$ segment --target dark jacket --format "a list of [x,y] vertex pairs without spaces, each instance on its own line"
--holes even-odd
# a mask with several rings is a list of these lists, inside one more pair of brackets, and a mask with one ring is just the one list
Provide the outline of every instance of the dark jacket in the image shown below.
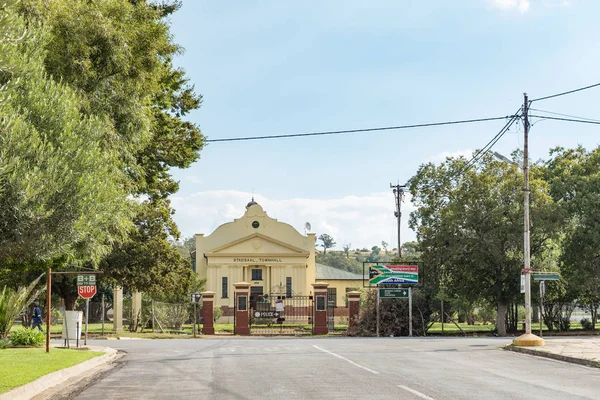
[[33,315],[33,319],[32,317],[34,323],[41,323],[42,321],[42,314],[40,309],[37,305],[34,309]]

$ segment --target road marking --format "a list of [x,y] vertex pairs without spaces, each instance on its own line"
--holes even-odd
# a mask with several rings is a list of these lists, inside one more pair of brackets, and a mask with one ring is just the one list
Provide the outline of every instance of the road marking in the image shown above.
[[344,360],[358,367],[370,372],[374,374],[379,374],[379,372],[370,369],[366,367],[360,365],[342,356],[327,350],[319,347],[315,345],[312,346],[319,350],[327,353]]
[[433,398],[415,390],[403,385],[397,385],[398,387],[403,389],[421,398],[429,400],[434,400]]

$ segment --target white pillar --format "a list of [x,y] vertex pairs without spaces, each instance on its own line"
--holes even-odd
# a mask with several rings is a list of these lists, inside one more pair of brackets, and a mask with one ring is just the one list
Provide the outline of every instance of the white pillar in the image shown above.
[[113,290],[113,331],[123,331],[123,291],[122,287],[115,287]]
[[133,326],[137,327],[140,322],[141,318],[142,298],[142,293],[140,292],[134,292],[132,296],[132,318],[134,322]]

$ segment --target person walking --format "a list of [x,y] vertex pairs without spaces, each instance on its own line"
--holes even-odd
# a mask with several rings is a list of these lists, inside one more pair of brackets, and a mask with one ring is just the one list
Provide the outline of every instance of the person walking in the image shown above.
[[42,332],[44,332],[42,325],[42,315],[38,302],[34,302],[34,308],[32,320],[32,329],[36,328],[36,327]]

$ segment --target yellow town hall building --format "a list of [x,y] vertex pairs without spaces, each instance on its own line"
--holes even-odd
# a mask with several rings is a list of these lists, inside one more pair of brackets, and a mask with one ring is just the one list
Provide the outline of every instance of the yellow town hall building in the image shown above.
[[362,287],[362,276],[316,263],[315,258],[316,235],[312,233],[303,235],[290,225],[268,216],[261,206],[252,200],[246,207],[246,213],[240,218],[220,226],[211,235],[196,234],[196,271],[200,277],[206,279],[206,290],[215,292],[215,307],[221,307],[224,316],[232,315],[234,304],[234,284],[238,282],[250,282],[250,308],[256,303],[259,295],[276,293],[288,297],[298,295],[312,295],[312,283],[323,282],[329,283],[329,298],[341,312],[336,312],[336,316],[344,315],[346,292]]

